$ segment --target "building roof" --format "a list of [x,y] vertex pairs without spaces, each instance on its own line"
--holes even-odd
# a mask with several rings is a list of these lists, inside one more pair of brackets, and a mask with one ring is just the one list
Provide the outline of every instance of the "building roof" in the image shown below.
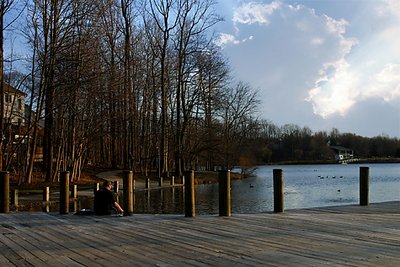
[[329,146],[331,149],[339,151],[347,151],[345,150],[349,151],[352,151],[352,149],[340,146]]
[[2,83],[4,84],[4,92],[9,92],[7,93],[15,94],[23,96],[26,96],[27,94],[21,91],[6,83]]

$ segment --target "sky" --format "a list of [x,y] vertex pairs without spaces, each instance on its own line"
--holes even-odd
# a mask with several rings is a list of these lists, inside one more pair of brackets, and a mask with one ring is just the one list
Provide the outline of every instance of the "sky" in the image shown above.
[[262,0],[256,1],[218,0],[217,11],[224,17],[224,21],[217,25],[215,42],[222,47],[223,53],[227,57],[236,80],[246,82],[259,92],[261,103],[258,117],[269,120],[278,125],[293,124],[310,128],[314,131],[331,131],[334,127],[342,133],[352,133],[363,136],[370,137],[383,135],[400,138],[400,0]]

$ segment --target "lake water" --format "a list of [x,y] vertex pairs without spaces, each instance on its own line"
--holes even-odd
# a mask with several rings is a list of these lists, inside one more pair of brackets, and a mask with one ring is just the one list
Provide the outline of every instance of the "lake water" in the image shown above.
[[[354,204],[359,204],[359,166],[369,167],[370,181],[369,203],[392,201],[400,201],[400,164],[330,164],[328,165],[295,165],[259,166],[255,172],[255,176],[247,179],[231,181],[231,203],[232,213],[257,213],[273,211],[273,169],[282,169],[284,177],[284,209],[293,209]],[[184,197],[183,186],[170,188],[147,190],[136,190],[134,196],[134,213],[167,214],[184,214]],[[218,184],[204,184],[195,186],[196,214],[219,214],[218,197],[219,191]],[[81,197],[78,202],[74,203],[77,209],[93,209],[93,197]],[[30,202],[22,210],[38,211],[42,209],[42,201]],[[59,203],[54,201],[49,208],[50,211],[58,211]]]
[[[295,165],[259,166],[255,172],[255,177],[239,180],[231,181],[231,203],[232,213],[256,213],[273,211],[273,169],[282,169],[284,176],[284,209],[293,209],[354,204],[359,204],[359,170],[360,166],[370,167],[370,188],[369,199],[371,203],[390,201],[400,201],[400,164],[330,164],[328,165]],[[135,213],[173,213],[184,214],[183,193],[182,188],[177,187],[160,190],[143,191],[135,193]],[[196,214],[218,214],[218,184],[196,185]]]

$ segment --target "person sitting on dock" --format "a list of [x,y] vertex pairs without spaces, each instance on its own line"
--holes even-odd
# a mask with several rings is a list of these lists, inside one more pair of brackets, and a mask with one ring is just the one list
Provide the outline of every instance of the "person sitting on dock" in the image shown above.
[[111,215],[113,207],[114,208],[115,208],[119,214],[123,214],[124,211],[115,199],[115,197],[112,191],[111,192],[112,186],[112,182],[110,181],[105,181],[102,188],[96,192],[95,191],[94,202],[94,211],[95,215]]

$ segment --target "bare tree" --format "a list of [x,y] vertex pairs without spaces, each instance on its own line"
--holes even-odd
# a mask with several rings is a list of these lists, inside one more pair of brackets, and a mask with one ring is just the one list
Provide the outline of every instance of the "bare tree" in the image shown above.
[[[167,112],[168,104],[168,83],[169,85],[168,76],[168,63],[167,65],[168,57],[168,48],[172,30],[174,30],[178,23],[180,12],[181,12],[182,0],[150,0],[149,3],[150,15],[162,36],[161,38],[153,34],[148,34],[152,40],[152,43],[157,47],[160,54],[159,58],[161,75],[160,80],[161,102],[161,139],[160,150],[161,164],[160,168],[163,176],[168,176],[169,169],[168,168],[168,153],[169,149],[168,142],[168,110]],[[146,27],[148,30],[150,27]]]
[[3,159],[4,127],[5,109],[4,102],[4,32],[8,26],[4,24],[4,18],[7,13],[10,9],[14,3],[14,0],[1,0],[0,5],[0,103],[0,159],[0,170],[3,170]]
[[218,125],[216,122],[216,118],[218,114],[218,111],[221,107],[220,97],[224,88],[226,88],[230,79],[229,74],[229,69],[228,64],[221,54],[221,51],[217,48],[212,46],[207,50],[197,54],[195,59],[197,68],[197,72],[196,76],[197,80],[197,85],[201,93],[201,102],[203,106],[202,108],[204,113],[204,126],[205,132],[201,141],[203,145],[205,153],[204,157],[205,161],[204,165],[209,170],[213,170],[217,159],[219,139],[217,134]]
[[235,147],[240,146],[242,139],[247,135],[246,131],[248,123],[251,122],[251,117],[255,112],[260,101],[257,96],[257,92],[252,90],[249,85],[239,82],[233,88],[229,88],[221,97],[221,117],[223,125],[222,140],[222,148],[223,156],[226,168],[231,168],[233,163],[233,156],[235,152]]
[[[176,98],[176,123],[175,146],[175,176],[182,176],[183,167],[182,150],[182,145],[185,133],[185,129],[187,122],[181,120],[182,110],[186,110],[186,96],[188,95],[186,91],[188,81],[193,72],[195,59],[194,55],[201,51],[205,51],[209,49],[209,43],[204,41],[206,31],[211,27],[221,20],[212,9],[215,2],[208,0],[204,1],[192,0],[184,0],[182,3],[178,25],[178,32],[175,44],[175,49],[177,52],[177,66],[176,75],[177,79],[175,96]],[[187,120],[190,116],[184,116]],[[198,93],[193,95],[199,96]]]

